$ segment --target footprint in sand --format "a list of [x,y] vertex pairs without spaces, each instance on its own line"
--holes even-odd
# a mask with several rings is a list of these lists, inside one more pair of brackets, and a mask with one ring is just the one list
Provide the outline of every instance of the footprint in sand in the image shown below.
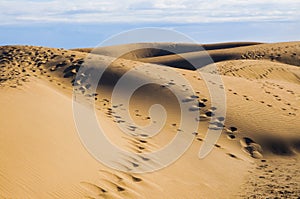
[[229,127],[229,130],[232,132],[236,132],[238,129],[236,127],[232,126],[233,127]]
[[237,137],[233,134],[231,133],[228,133],[227,136],[228,139],[233,140]]
[[205,115],[208,117],[213,117],[214,115],[213,111],[209,110],[210,111],[205,112]]
[[258,159],[259,159],[263,158],[262,151],[262,149],[260,145],[255,142],[250,138],[246,137],[245,137],[240,140],[241,147],[242,145],[242,150],[248,154],[252,157]]
[[228,155],[232,158],[238,159],[239,158],[235,155],[231,153],[227,153],[227,155]]
[[225,130],[228,139],[231,140],[235,140],[236,138],[235,132],[236,134],[238,129],[236,127],[232,126],[232,127],[227,128],[229,129],[225,129],[226,131]]

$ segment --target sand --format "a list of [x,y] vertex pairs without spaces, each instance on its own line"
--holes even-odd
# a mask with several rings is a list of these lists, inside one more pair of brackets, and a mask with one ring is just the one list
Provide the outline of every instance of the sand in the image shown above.
[[[300,150],[299,118],[300,100],[300,60],[300,42],[268,43],[240,42],[202,45],[163,43],[148,43],[132,44],[100,48],[91,54],[91,49],[75,49],[69,50],[30,46],[0,46],[0,104],[1,108],[0,121],[0,198],[277,198],[298,198],[300,194],[299,156]],[[167,167],[154,172],[144,173],[133,173],[132,171],[145,163],[151,168],[160,164],[153,159],[137,159],[132,156],[126,156],[116,164],[127,172],[112,169],[97,161],[86,149],[80,139],[73,116],[72,100],[73,88],[85,94],[88,99],[95,99],[95,112],[111,142],[129,151],[139,154],[155,151],[165,146],[175,136],[180,124],[180,113],[177,100],[169,89],[177,81],[172,82],[162,79],[163,85],[149,85],[141,88],[132,96],[129,113],[137,125],[145,125],[154,120],[148,111],[152,104],[159,103],[166,109],[168,116],[165,124],[160,133],[153,137],[125,135],[116,124],[126,122],[118,113],[118,107],[111,103],[112,92],[118,81],[125,73],[139,67],[148,67],[146,73],[138,72],[130,76],[130,80],[152,81],[157,78],[157,71],[168,68],[183,76],[196,92],[196,96],[183,96],[187,100],[196,101],[199,106],[189,109],[201,117],[197,132],[181,132],[193,136],[193,140],[188,150],[175,162]],[[101,68],[127,49],[144,48],[137,51],[126,53],[114,62],[104,74],[95,93],[88,93],[88,86],[81,77],[80,82],[74,80],[87,56],[99,60],[97,67]],[[216,107],[213,107],[206,82],[199,72],[203,72],[212,78],[209,83],[226,93],[226,121],[222,128],[223,118],[211,121]],[[210,154],[203,159],[198,158],[199,149],[205,141],[207,127],[221,129],[222,134]],[[206,57],[203,48],[215,62],[224,85],[218,85],[216,72],[211,64],[194,67],[183,59],[202,60]],[[168,49],[162,51],[156,48]],[[174,50],[179,54],[173,55]],[[135,126],[130,131],[134,132]]]

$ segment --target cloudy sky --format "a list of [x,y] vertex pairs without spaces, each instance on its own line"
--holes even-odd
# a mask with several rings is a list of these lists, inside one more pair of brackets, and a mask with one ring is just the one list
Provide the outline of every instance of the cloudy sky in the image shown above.
[[267,1],[261,0],[243,1],[245,0],[213,0],[209,1],[197,0],[154,0],[150,1],[138,0],[111,0],[107,1],[97,0],[74,0],[70,1],[62,0],[0,0],[0,26],[1,30],[0,37],[0,45],[11,44],[20,44],[43,45],[57,47],[66,47],[66,48],[96,45],[100,42],[113,34],[134,28],[151,27],[159,27],[177,30],[194,38],[200,42],[213,42],[235,40],[283,41],[288,40],[299,40],[300,30],[300,16],[299,12],[300,4],[300,0],[291,0],[279,1],[271,0]]

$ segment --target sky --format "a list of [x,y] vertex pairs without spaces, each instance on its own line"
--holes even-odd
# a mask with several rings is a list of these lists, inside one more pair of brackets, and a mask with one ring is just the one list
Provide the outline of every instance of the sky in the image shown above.
[[126,0],[111,0],[107,1],[97,0],[75,0],[71,1],[61,0],[0,0],[0,45],[20,44],[25,45],[36,45],[54,47],[70,48],[81,47],[90,47],[95,46],[111,36],[131,29],[149,27],[156,27],[179,31],[185,34],[200,43],[208,43],[230,41],[255,41],[268,42],[291,41],[300,40],[300,15],[298,11],[300,8],[300,1],[296,0],[274,1],[254,0],[250,1],[240,0],[213,0],[209,1],[197,0]]

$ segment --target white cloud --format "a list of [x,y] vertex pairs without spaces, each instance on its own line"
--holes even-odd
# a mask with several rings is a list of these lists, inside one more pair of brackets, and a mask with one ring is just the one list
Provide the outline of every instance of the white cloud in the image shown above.
[[130,23],[146,22],[153,23],[188,23],[211,22],[257,21],[268,20],[279,20],[300,21],[298,10],[300,7],[300,1],[296,0],[288,0],[279,2],[274,0],[265,1],[261,0],[246,1],[244,0],[214,0],[210,1],[184,0],[152,0],[151,2],[142,0],[126,0],[128,1],[116,0],[105,1],[93,0],[86,1],[80,0],[75,0],[71,1],[63,0],[37,0],[33,1],[17,0],[0,0],[0,24],[22,24],[35,22],[42,23],[56,22],[85,23],[113,23],[111,22]]

